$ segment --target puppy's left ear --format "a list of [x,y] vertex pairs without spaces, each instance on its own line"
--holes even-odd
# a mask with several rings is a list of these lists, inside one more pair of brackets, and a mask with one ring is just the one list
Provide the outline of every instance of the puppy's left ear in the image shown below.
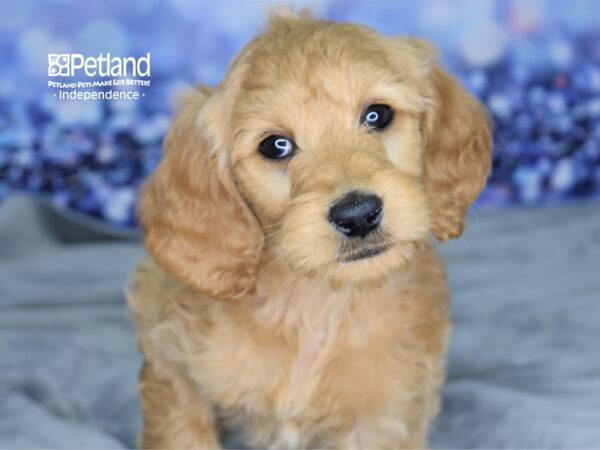
[[[466,212],[484,187],[491,168],[492,124],[487,112],[479,100],[465,90],[458,80],[449,75],[437,62],[433,62],[429,72],[428,105],[423,126],[424,141],[423,172],[425,188],[428,195],[433,214],[433,233],[440,241],[457,237],[462,234]],[[414,45],[420,46],[421,50],[432,54],[430,47],[421,41],[413,41]]]
[[491,168],[492,124],[487,112],[479,100],[465,90],[458,80],[449,75],[437,62],[437,51],[431,44],[419,39],[406,39],[402,45],[411,47],[410,54],[420,72],[416,75],[422,88],[426,104],[426,111],[423,118],[422,131],[424,140],[423,157],[423,180],[432,211],[433,233],[441,241],[461,236],[463,230],[465,215],[470,205],[483,189]]
[[492,144],[491,123],[487,112],[479,101],[465,90],[458,81],[449,75],[440,66],[434,65],[431,75],[432,88],[430,108],[425,121],[424,176],[425,187],[433,212],[433,233],[438,239],[445,240],[462,235],[466,211],[484,187],[491,168],[491,150]]

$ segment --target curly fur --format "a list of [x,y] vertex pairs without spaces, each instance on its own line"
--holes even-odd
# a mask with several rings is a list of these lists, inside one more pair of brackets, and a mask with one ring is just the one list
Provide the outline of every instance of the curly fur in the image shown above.
[[[232,63],[224,81],[213,90],[201,88],[189,93],[166,138],[163,160],[144,188],[140,212],[149,258],[138,265],[127,292],[135,316],[140,346],[145,358],[140,384],[144,416],[141,446],[149,448],[218,448],[223,433],[237,430],[249,446],[265,448],[420,448],[426,446],[427,427],[439,408],[438,391],[444,375],[443,362],[449,329],[444,268],[431,249],[430,234],[442,240],[461,235],[465,212],[484,185],[490,166],[490,125],[482,106],[437,64],[435,50],[426,42],[406,37],[385,37],[363,26],[317,20],[306,14],[283,13],[272,16],[268,29],[249,44]],[[343,262],[343,239],[326,220],[326,210],[337,198],[353,188],[375,192],[384,200],[384,214],[378,239],[389,247],[383,254],[351,262]],[[268,134],[284,134],[294,139],[299,148],[289,161],[270,161],[258,154],[257,145]],[[380,133],[372,133],[358,122],[363,109],[371,103],[388,103],[397,111],[391,127]]]

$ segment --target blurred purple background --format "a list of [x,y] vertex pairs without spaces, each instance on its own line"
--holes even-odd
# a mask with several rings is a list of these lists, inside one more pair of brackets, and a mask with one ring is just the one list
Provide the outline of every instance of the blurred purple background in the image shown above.
[[[0,200],[19,190],[49,195],[53,202],[120,225],[134,226],[133,206],[140,181],[154,168],[160,157],[162,138],[169,125],[172,95],[185,84],[219,82],[231,57],[263,26],[268,1],[109,0],[98,2],[20,0],[0,3]],[[310,6],[318,16],[367,24],[386,34],[415,34],[431,40],[441,48],[446,65],[489,107],[495,122],[494,174],[477,205],[554,204],[600,197],[600,8],[597,2],[580,0],[560,1],[425,0],[420,2],[389,0],[318,0],[295,2],[299,6]],[[48,85],[48,53],[72,53],[97,56],[100,52],[120,56],[140,56],[152,53],[152,84],[142,101],[86,101],[58,100]]]

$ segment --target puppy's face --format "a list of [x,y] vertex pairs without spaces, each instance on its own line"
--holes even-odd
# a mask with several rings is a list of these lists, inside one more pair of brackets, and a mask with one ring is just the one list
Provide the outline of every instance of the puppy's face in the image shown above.
[[405,61],[404,67],[395,67],[385,39],[360,26],[323,24],[314,22],[279,26],[278,39],[264,38],[255,43],[256,50],[248,55],[246,70],[235,103],[231,128],[234,137],[230,159],[233,175],[243,195],[265,231],[267,241],[294,270],[341,279],[359,279],[377,276],[406,262],[415,251],[415,243],[426,239],[431,228],[431,215],[422,180],[423,122],[426,100],[418,89],[419,60]]
[[[385,37],[359,25],[337,24],[296,16],[274,17],[268,31],[254,40],[233,62],[226,80],[207,98],[197,98],[179,117],[166,142],[165,158],[146,190],[142,216],[149,250],[181,279],[216,296],[232,297],[251,290],[265,244],[296,272],[342,281],[377,278],[408,263],[431,232],[442,240],[460,234],[465,211],[482,187],[489,169],[489,122],[477,102],[437,66],[433,49],[418,40]],[[182,191],[189,202],[196,220],[184,226],[166,218],[167,211],[183,210]],[[211,288],[200,279],[216,275],[224,282],[236,284],[225,293]],[[181,184],[178,195],[169,200],[165,191]],[[210,262],[199,255],[217,245]],[[162,221],[162,236],[152,230]],[[175,243],[185,230],[189,239]],[[190,133],[185,124],[199,127]],[[222,259],[229,254],[234,262]]]

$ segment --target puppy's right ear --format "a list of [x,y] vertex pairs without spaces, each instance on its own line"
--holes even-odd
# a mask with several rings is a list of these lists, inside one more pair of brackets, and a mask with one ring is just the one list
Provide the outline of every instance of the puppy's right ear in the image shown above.
[[157,169],[146,182],[142,194],[140,215],[147,250],[160,266],[178,278],[181,282],[214,298],[238,298],[253,290],[264,237],[257,220],[239,193],[232,178],[223,136],[229,134],[222,92],[210,93],[209,89],[198,89],[190,94],[174,121],[165,139],[163,157]]

